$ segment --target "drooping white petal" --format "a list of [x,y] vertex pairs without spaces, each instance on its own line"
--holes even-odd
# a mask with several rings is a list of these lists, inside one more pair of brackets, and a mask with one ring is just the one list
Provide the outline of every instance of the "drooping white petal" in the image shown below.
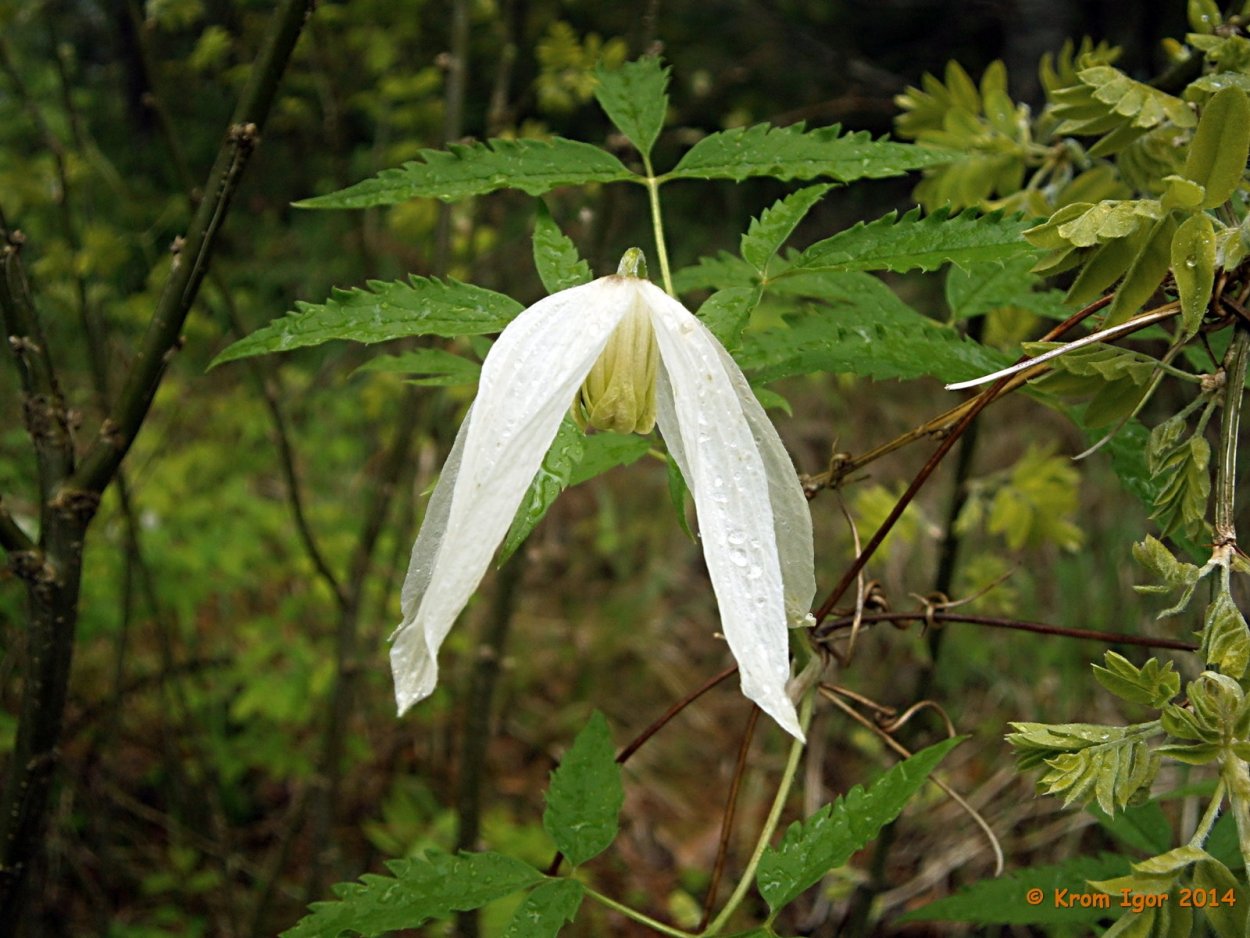
[[794,706],[785,691],[790,672],[786,607],[766,465],[717,340],[688,310],[657,288],[646,284],[661,360],[657,391],[657,422],[693,493],[707,567],[718,601],[724,635],[739,665],[742,691],[792,735],[803,738]]
[[393,636],[391,659],[400,713],[432,692],[437,680],[437,650],[483,576],[578,389],[619,321],[639,298],[640,279],[612,276],[550,295],[522,312],[502,333],[485,360],[471,416],[462,427],[445,471],[432,497],[424,527],[415,544],[403,591],[403,620]]
[[716,347],[726,372],[729,376],[763,459],[769,484],[769,495],[784,586],[784,595],[788,622],[791,627],[806,625],[813,621],[810,614],[816,588],[814,569],[814,545],[810,506],[793,463],[774,426],[753,392],[745,376],[727,351],[718,343]]

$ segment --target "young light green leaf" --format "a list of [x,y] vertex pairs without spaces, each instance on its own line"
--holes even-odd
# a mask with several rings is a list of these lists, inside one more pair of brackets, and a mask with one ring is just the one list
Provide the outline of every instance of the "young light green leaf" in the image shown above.
[[[1248,912],[1250,905],[1244,899],[1246,888],[1244,880],[1239,880],[1226,865],[1213,857],[1208,856],[1194,864],[1192,882],[1194,890],[1206,897],[1214,896],[1218,901],[1202,903],[1202,911],[1217,938],[1243,938],[1246,934]],[[1242,899],[1237,902],[1222,901],[1226,898]]]
[[574,879],[561,878],[542,883],[529,894],[517,909],[504,932],[504,938],[554,938],[565,923],[573,921],[580,906],[585,890],[581,883]]
[[409,383],[425,386],[456,386],[473,384],[478,380],[481,364],[444,350],[433,348],[421,348],[394,355],[384,355],[373,358],[355,370],[354,374],[367,373],[397,373],[407,375]]
[[542,881],[542,874],[521,861],[495,853],[462,853],[456,856],[431,851],[422,859],[393,860],[387,864],[392,876],[367,874],[357,883],[340,883],[334,889],[338,900],[312,903],[308,914],[293,928],[283,932],[282,938],[331,938],[345,932],[370,937],[400,929],[415,928],[431,918],[443,918],[454,912],[479,908],[487,903],[519,891]]
[[694,145],[665,178],[732,179],[738,181],[751,177],[766,176],[782,180],[824,178],[845,182],[863,178],[884,178],[947,162],[958,154],[886,140],[873,140],[867,132],[842,134],[838,125],[806,131],[803,123],[784,127],[762,124],[710,134]]
[[1151,435],[1151,450],[1148,455],[1151,474],[1158,486],[1152,517],[1157,521],[1164,536],[1176,531],[1193,536],[1203,526],[1210,495],[1211,480],[1209,472],[1210,446],[1204,437],[1196,433],[1184,441],[1169,448],[1154,449],[1156,436],[1168,423],[1155,428]]
[[770,262],[809,211],[833,186],[822,184],[803,188],[782,198],[763,211],[758,219],[753,219],[747,232],[742,236],[740,250],[742,258],[752,265],[761,276],[765,276]]
[[585,438],[581,430],[570,417],[565,416],[550,447],[519,506],[500,550],[498,563],[502,565],[524,541],[545,515],[550,506],[564,489],[568,487],[573,469],[583,459]]
[[320,345],[331,340],[348,340],[369,344],[415,335],[461,336],[499,332],[523,309],[519,303],[504,294],[452,280],[442,281],[413,276],[407,281],[369,282],[367,289],[335,290],[324,304],[297,302],[297,310],[235,342],[218,354],[209,367],[248,357]]
[[1212,219],[1204,212],[1197,212],[1181,224],[1173,237],[1171,248],[1171,265],[1181,304],[1183,329],[1187,335],[1195,335],[1201,325],[1213,292],[1216,258],[1216,241]]
[[842,865],[857,851],[874,839],[882,827],[894,820],[941,760],[963,737],[946,740],[922,750],[877,778],[867,789],[857,786],[804,821],[792,823],[779,846],[766,848],[759,862],[756,878],[759,891],[773,913],[788,904],[832,869]]
[[1161,285],[1169,270],[1172,240],[1177,228],[1175,213],[1168,213],[1156,222],[1144,247],[1131,264],[1108,311],[1105,326],[1112,326],[1124,322],[1137,313]]
[[655,56],[645,56],[610,71],[601,67],[596,73],[598,81],[594,94],[598,102],[613,123],[634,145],[644,157],[648,156],[663,126],[668,106],[667,88],[670,70]]
[[733,350],[738,346],[742,333],[761,298],[761,288],[757,286],[745,287],[731,287],[719,290],[711,295],[699,308],[697,315],[727,349]]
[[1175,605],[1159,614],[1159,618],[1178,613],[1187,606],[1201,576],[1201,569],[1194,564],[1178,561],[1168,549],[1156,538],[1147,535],[1143,542],[1133,544],[1132,551],[1134,559],[1148,570],[1158,582],[1151,584],[1134,585],[1134,589],[1139,593],[1152,594],[1166,594],[1177,591],[1181,597]]
[[735,358],[758,382],[769,382],[793,375],[822,371],[857,374],[878,379],[909,378],[932,375],[946,381],[955,381],[989,373],[1011,362],[1005,355],[967,338],[912,309],[876,277],[860,273],[832,273],[779,282],[778,289],[800,284],[810,287],[805,294],[819,298],[823,303],[786,317],[786,327],[747,333]]
[[[956,893],[907,912],[895,921],[901,923],[925,921],[944,922],[963,922],[981,925],[1088,925],[1112,916],[1108,909],[1065,902],[1069,896],[1088,894],[1088,880],[1114,877],[1128,872],[1130,867],[1127,857],[1103,853],[1099,857],[1077,856],[1060,864],[1018,870],[998,878],[984,880],[965,887]],[[1042,902],[1033,904],[1027,898],[1031,892],[1042,897]]]
[[970,210],[952,217],[942,210],[922,218],[918,209],[899,217],[893,212],[873,222],[861,223],[812,245],[795,257],[787,269],[776,274],[776,281],[804,272],[889,270],[900,273],[915,269],[929,271],[949,263],[963,267],[978,263],[1007,260],[1022,254],[1035,255],[1035,249],[1021,236],[1029,223],[1018,217],[1006,217],[999,214],[980,215]]
[[1250,99],[1239,87],[1227,87],[1212,96],[1205,106],[1190,144],[1184,171],[1185,177],[1205,187],[1206,193],[1202,208],[1213,208],[1227,201],[1242,181],[1250,149]]
[[1207,665],[1218,667],[1223,674],[1239,679],[1244,675],[1250,663],[1250,628],[1228,590],[1221,587],[1206,613],[1202,635],[1201,650]]
[[1105,655],[1106,667],[1092,665],[1096,680],[1109,691],[1124,700],[1157,708],[1174,698],[1180,692],[1180,676],[1173,669],[1172,661],[1162,665],[1157,659],[1151,658],[1139,669],[1124,657],[1113,651],[1107,651]]
[[519,189],[531,195],[540,195],[558,187],[629,179],[635,177],[613,154],[587,143],[555,137],[548,140],[522,139],[515,140],[495,139],[485,143],[449,146],[447,150],[421,150],[420,159],[405,163],[401,168],[386,169],[376,176],[339,191],[297,202],[295,207],[337,209],[362,208],[399,203],[414,198],[436,198],[448,203],[506,188]]
[[1007,736],[1007,741],[1016,748],[1021,769],[1044,763],[1047,767],[1038,784],[1049,794],[1065,794],[1065,806],[1075,801],[1084,803],[1096,798],[1100,808],[1109,815],[1135,801],[1148,789],[1158,771],[1161,759],[1148,748],[1147,740],[1161,732],[1157,722],[1122,726],[1087,724],[1052,725],[1031,723],[1010,723],[1015,732]]
[[607,722],[602,713],[596,711],[586,726],[579,734],[552,775],[542,824],[567,860],[576,867],[595,857],[612,843],[618,831],[619,813],[625,796]]
[[581,258],[573,241],[561,231],[544,202],[539,199],[536,213],[533,240],[533,254],[536,268],[547,292],[553,293],[589,282],[592,278],[592,272],[586,261]]

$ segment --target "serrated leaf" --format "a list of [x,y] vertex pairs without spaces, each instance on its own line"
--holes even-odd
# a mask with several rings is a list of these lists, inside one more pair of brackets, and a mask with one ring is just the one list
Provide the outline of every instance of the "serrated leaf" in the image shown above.
[[335,290],[324,304],[297,302],[297,310],[231,344],[212,360],[210,368],[227,362],[258,355],[316,346],[332,340],[347,340],[369,344],[415,335],[461,336],[499,332],[522,310],[521,304],[500,293],[452,280],[442,281],[412,276],[408,281],[369,282],[367,289]]
[[563,878],[542,883],[529,894],[517,909],[504,932],[504,938],[555,938],[564,923],[573,921],[580,906],[585,890],[581,883],[572,879]]
[[[1126,857],[1103,853],[1100,857],[1075,857],[1060,864],[1018,870],[1001,877],[982,881],[963,888],[959,892],[905,913],[896,920],[900,923],[923,921],[967,922],[981,925],[1080,924],[1092,923],[1111,917],[1115,912],[1104,908],[1084,907],[1075,903],[1069,908],[1064,901],[1069,896],[1089,893],[1088,881],[1127,873],[1130,867]],[[1042,902],[1033,905],[1025,897],[1034,889],[1041,890]]]
[[786,327],[747,333],[735,358],[760,383],[817,371],[858,374],[878,379],[909,378],[931,375],[946,381],[956,381],[992,372],[1011,362],[1008,357],[914,311],[877,278],[862,273],[834,273],[787,281],[787,286],[806,285],[805,294],[821,298],[822,304],[785,317]]
[[843,133],[838,125],[806,131],[803,123],[778,128],[765,124],[713,133],[696,143],[665,178],[732,179],[738,181],[757,176],[768,176],[782,180],[824,178],[845,182],[863,178],[885,178],[950,161],[957,154],[886,140],[873,140],[867,132]]
[[779,200],[762,212],[759,218],[752,220],[748,230],[742,237],[740,247],[741,256],[762,276],[766,274],[770,262],[810,210],[833,186],[822,184],[803,188]]
[[536,268],[545,289],[550,294],[589,282],[592,278],[592,272],[587,262],[581,258],[574,243],[559,227],[552,217],[545,203],[539,200],[537,210],[533,238],[533,254]]
[[362,208],[399,203],[414,198],[432,198],[452,202],[506,188],[518,189],[532,195],[540,195],[558,187],[636,178],[613,154],[589,144],[557,137],[547,140],[521,139],[516,140],[496,139],[483,143],[450,146],[445,150],[422,149],[418,158],[340,191],[296,202],[296,207],[335,209]]
[[423,348],[392,355],[377,356],[357,368],[353,374],[368,373],[395,373],[407,375],[409,383],[425,386],[458,386],[476,383],[480,373],[480,364],[453,353],[441,349]]
[[742,333],[761,298],[761,287],[730,287],[716,291],[701,305],[696,314],[725,348],[732,350],[738,346]]
[[645,56],[610,70],[600,67],[596,74],[598,81],[594,93],[598,102],[613,123],[634,145],[644,157],[648,156],[663,126],[668,106],[667,88],[670,71],[656,56]]
[[790,266],[773,278],[778,280],[804,272],[889,270],[900,273],[916,269],[930,271],[949,263],[964,267],[979,263],[1007,260],[1023,254],[1035,255],[1034,248],[1021,237],[1028,223],[1019,217],[1008,217],[997,214],[979,215],[970,210],[951,217],[942,210],[922,218],[917,208],[900,217],[894,211],[872,222],[858,224],[811,246],[792,259]]
[[1206,193],[1201,208],[1214,208],[1229,199],[1242,181],[1250,149],[1250,100],[1239,87],[1226,87],[1212,96],[1205,106],[1190,144],[1184,171],[1186,177],[1205,187]]
[[432,851],[422,859],[393,860],[388,863],[392,876],[367,874],[357,883],[343,883],[334,888],[339,900],[313,903],[308,914],[293,928],[282,933],[283,938],[335,938],[345,932],[370,937],[398,929],[413,928],[432,918],[444,918],[453,912],[474,909],[543,881],[542,874],[521,861],[495,853],[463,853],[453,856]]
[[1204,211],[1191,216],[1177,228],[1171,244],[1171,265],[1181,304],[1183,329],[1187,336],[1196,334],[1204,317],[1213,292],[1216,258],[1216,241],[1212,220]]
[[1004,309],[1017,308],[1048,318],[1065,318],[1068,314],[1060,292],[1055,290],[1036,290],[1043,280],[1031,270],[1039,254],[1029,252],[1001,262],[989,262],[948,268],[945,281],[945,296],[952,320],[956,321]]
[[759,862],[756,878],[759,892],[774,913],[797,897],[832,869],[842,865],[874,838],[882,827],[894,820],[941,760],[964,737],[956,737],[928,747],[890,769],[865,789],[857,786],[804,821],[792,823],[779,846],[766,848]]
[[1140,669],[1122,656],[1109,650],[1105,654],[1106,667],[1092,665],[1096,680],[1107,690],[1124,700],[1158,708],[1176,696],[1180,690],[1180,676],[1174,671],[1171,661],[1162,666],[1157,659],[1149,658]]
[[713,256],[703,256],[697,263],[674,272],[673,277],[675,291],[679,294],[695,290],[717,290],[732,287],[758,286],[759,282],[758,274],[752,266],[737,256],[724,250]]
[[573,469],[583,459],[585,438],[581,430],[570,417],[565,416],[529,488],[523,497],[499,553],[499,565],[503,564],[524,541],[545,515],[550,506],[569,484]]
[[624,794],[608,724],[602,713],[595,711],[585,728],[580,732],[552,775],[550,786],[546,796],[547,806],[543,819],[543,826],[568,861],[576,868],[605,850],[616,837]]

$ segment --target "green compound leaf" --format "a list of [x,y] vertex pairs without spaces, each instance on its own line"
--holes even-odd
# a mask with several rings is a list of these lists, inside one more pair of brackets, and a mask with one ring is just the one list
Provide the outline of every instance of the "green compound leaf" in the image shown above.
[[779,847],[767,847],[760,859],[756,878],[759,891],[773,913],[792,901],[831,870],[844,864],[877,835],[881,828],[895,819],[945,755],[965,737],[955,737],[926,748],[878,777],[867,789],[857,786],[831,804],[826,805],[806,820],[790,825]]
[[550,294],[589,282],[592,278],[592,272],[587,262],[581,258],[574,243],[557,225],[545,203],[539,200],[537,210],[533,238],[533,253],[535,265],[545,289]]
[[529,887],[543,880],[542,874],[521,861],[495,853],[463,853],[453,856],[432,851],[423,859],[394,860],[387,863],[391,876],[367,874],[357,883],[341,883],[333,888],[339,900],[313,903],[308,914],[293,928],[283,932],[282,938],[336,938],[344,932],[369,938],[394,930],[417,927],[431,918],[444,918],[454,912],[479,908],[487,903]]
[[1158,734],[1161,728],[1157,722],[1120,726],[1089,724],[1071,724],[1055,725],[1012,722],[1013,732],[1006,739],[1016,749],[1021,769],[1044,763],[1048,768],[1039,781],[1039,786],[1046,794],[1063,794],[1065,806],[1075,802],[1086,803],[1094,799],[1106,814],[1111,815],[1119,808],[1135,803],[1146,794],[1158,771],[1162,759],[1147,746],[1148,739]]
[[1169,270],[1171,261],[1171,245],[1178,226],[1175,212],[1170,212],[1159,219],[1151,229],[1145,245],[1129,267],[1108,311],[1105,324],[1111,326],[1124,322],[1139,311],[1161,285]]
[[1211,480],[1208,468],[1210,457],[1210,444],[1199,434],[1195,433],[1186,440],[1177,441],[1184,428],[1184,421],[1174,417],[1151,431],[1147,456],[1149,469],[1157,488],[1151,517],[1156,520],[1165,536],[1175,531],[1192,537],[1202,528],[1210,495]]
[[[736,358],[744,370],[753,372],[751,380],[763,383],[794,375],[821,371],[858,374],[879,379],[934,376],[949,382],[989,373],[1010,363],[1008,356],[979,344],[913,310],[879,280],[869,274],[839,273],[803,279],[807,295],[821,298],[823,304],[786,317],[786,327],[745,334]],[[801,283],[797,280],[784,282],[787,287]]]
[[828,178],[843,182],[864,178],[882,178],[901,175],[909,171],[948,162],[958,154],[885,140],[873,140],[867,132],[842,134],[838,125],[806,131],[803,123],[782,128],[764,124],[710,134],[694,145],[665,178],[731,179],[741,181],[750,177],[767,176],[782,180]]
[[441,349],[422,348],[395,355],[383,355],[370,360],[355,370],[354,374],[367,373],[397,373],[407,375],[409,383],[424,386],[459,386],[477,383],[480,372],[480,364],[453,353]]
[[985,925],[1071,924],[1084,925],[1120,914],[1113,898],[1106,904],[1079,901],[1069,898],[1091,894],[1088,881],[1118,876],[1129,872],[1130,866],[1127,857],[1103,853],[1097,857],[1075,857],[1061,864],[1019,870],[1000,877],[971,884],[957,893],[908,912],[896,920],[900,923],[924,921],[964,922]]
[[1191,216],[1178,227],[1171,244],[1171,265],[1181,304],[1183,329],[1190,336],[1196,334],[1204,317],[1213,292],[1216,258],[1216,240],[1212,219],[1203,211]]
[[803,272],[888,270],[901,273],[916,269],[931,271],[949,263],[962,267],[984,262],[1008,260],[1022,254],[1034,254],[1034,249],[1022,236],[1029,223],[1019,217],[1009,217],[998,214],[980,215],[970,210],[955,216],[940,211],[922,218],[917,208],[900,217],[894,211],[873,222],[861,223],[812,245],[792,259],[790,266],[776,276],[777,280]]
[[1176,614],[1186,608],[1203,573],[1197,565],[1179,560],[1158,540],[1148,534],[1142,542],[1133,544],[1132,556],[1153,575],[1156,583],[1134,585],[1135,591],[1145,594],[1179,594],[1179,599],[1173,606],[1158,614],[1158,618]]
[[1250,101],[1243,90],[1236,87],[1227,87],[1213,95],[1204,108],[1189,149],[1183,175],[1206,188],[1202,208],[1214,208],[1229,199],[1242,181],[1250,148]]
[[414,198],[434,198],[449,202],[506,188],[519,189],[531,195],[540,195],[558,187],[630,179],[635,176],[612,154],[586,143],[555,137],[548,140],[521,139],[517,140],[494,139],[489,142],[450,146],[447,150],[422,150],[419,158],[337,192],[296,202],[295,207],[337,209],[362,208],[399,203]]
[[644,157],[648,156],[663,126],[668,106],[667,88],[670,71],[656,56],[646,56],[611,70],[601,68],[595,73],[598,81],[594,94],[598,102],[613,123],[634,145]]
[[1174,698],[1180,692],[1180,676],[1174,671],[1172,661],[1162,665],[1157,659],[1151,658],[1139,669],[1124,657],[1112,651],[1106,651],[1105,656],[1106,667],[1092,665],[1095,678],[1104,688],[1124,700],[1157,708]]
[[368,282],[367,289],[335,290],[324,304],[297,302],[296,310],[228,346],[212,362],[209,367],[252,356],[315,346],[334,340],[348,340],[369,344],[415,335],[461,336],[500,332],[522,309],[521,304],[504,294],[452,280],[442,281],[413,276],[408,281]]
[[584,895],[584,888],[580,882],[570,879],[556,879],[541,884],[528,895],[514,914],[504,932],[504,938],[554,938],[565,923],[573,921]]
[[547,806],[543,819],[543,826],[568,861],[576,868],[605,850],[615,838],[619,827],[619,813],[625,796],[608,725],[602,713],[596,711],[574,742],[553,774],[546,798]]
[[762,276],[766,275],[767,268],[782,246],[809,211],[833,186],[826,184],[803,188],[783,198],[761,213],[759,218],[753,219],[748,230],[741,239],[740,254]]

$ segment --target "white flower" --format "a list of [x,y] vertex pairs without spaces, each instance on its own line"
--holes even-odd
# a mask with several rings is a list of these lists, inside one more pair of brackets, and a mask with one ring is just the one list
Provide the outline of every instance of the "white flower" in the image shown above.
[[[742,691],[791,734],[803,738],[794,706],[785,689],[790,675],[787,626],[805,624],[815,590],[810,512],[790,458],[738,366],[705,326],[681,304],[645,279],[619,274],[555,293],[523,311],[500,335],[483,364],[477,397],[462,425],[427,508],[402,591],[403,620],[392,637],[391,659],[400,714],[432,693],[438,677],[437,651],[486,571],[573,400],[578,421],[625,431],[647,432],[655,421],[692,493],[707,566],[720,609],[722,631],[739,665]],[[621,270],[636,268],[641,252],[629,252]]]

